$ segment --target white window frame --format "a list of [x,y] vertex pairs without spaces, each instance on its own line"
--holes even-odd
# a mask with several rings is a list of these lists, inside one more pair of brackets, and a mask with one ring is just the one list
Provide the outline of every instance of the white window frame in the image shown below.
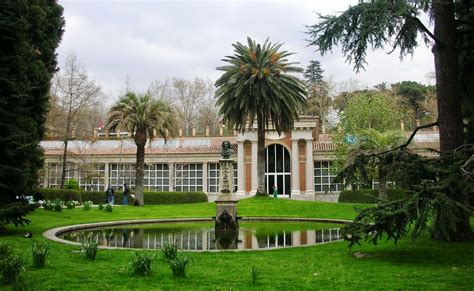
[[340,183],[332,185],[331,184],[336,175],[332,173],[331,169],[333,161],[324,161],[314,161],[314,185],[316,193],[337,192],[344,190],[344,186]]

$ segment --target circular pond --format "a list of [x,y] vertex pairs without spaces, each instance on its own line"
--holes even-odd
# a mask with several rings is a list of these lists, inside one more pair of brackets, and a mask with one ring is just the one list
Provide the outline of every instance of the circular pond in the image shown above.
[[301,246],[307,246],[343,240],[340,234],[341,224],[347,222],[338,220],[300,219],[276,218],[247,218],[240,221],[239,230],[234,232],[215,232],[214,223],[211,219],[190,219],[113,222],[74,226],[49,230],[45,234],[48,238],[67,243],[78,244],[85,240],[94,240],[103,248],[160,249],[165,243],[175,243],[180,249],[188,251],[239,250],[251,250],[274,249]]

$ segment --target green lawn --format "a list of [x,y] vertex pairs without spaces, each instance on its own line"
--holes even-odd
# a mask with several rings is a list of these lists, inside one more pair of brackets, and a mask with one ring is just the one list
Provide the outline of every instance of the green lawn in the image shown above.
[[[193,261],[186,278],[173,278],[167,265],[160,259],[154,262],[151,276],[145,277],[131,276],[127,266],[134,251],[128,250],[99,250],[96,261],[90,262],[79,256],[77,247],[50,242],[51,253],[44,270],[31,267],[30,246],[33,241],[46,240],[41,236],[45,230],[59,226],[90,222],[131,219],[184,217],[209,217],[215,214],[215,203],[167,206],[116,207],[111,214],[95,209],[86,212],[82,209],[64,210],[60,213],[50,212],[39,209],[28,217],[33,223],[23,228],[8,227],[6,234],[0,235],[0,240],[14,246],[15,252],[22,253],[27,260],[26,277],[29,286],[37,290],[53,289],[84,290],[112,290],[135,289],[139,290],[160,289],[235,289],[240,290],[253,288],[262,289],[349,289],[353,290],[370,289],[461,289],[472,290],[474,286],[474,243],[452,243],[434,242],[425,237],[416,240],[406,239],[395,245],[391,242],[383,242],[377,246],[364,245],[350,250],[344,242],[308,247],[267,251],[203,253],[187,253]],[[250,216],[314,217],[352,219],[354,215],[354,204],[341,204],[295,201],[281,199],[254,198],[238,202],[239,215]],[[251,285],[250,272],[252,266],[256,266],[259,272],[257,285]],[[21,236],[27,231],[34,233],[34,239],[26,239]],[[0,291],[5,288],[0,284]]]

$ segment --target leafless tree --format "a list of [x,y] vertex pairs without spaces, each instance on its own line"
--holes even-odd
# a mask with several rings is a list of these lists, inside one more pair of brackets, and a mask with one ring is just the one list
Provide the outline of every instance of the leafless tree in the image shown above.
[[75,53],[70,53],[67,57],[61,72],[54,77],[51,93],[56,102],[57,107],[57,121],[61,121],[57,129],[61,132],[60,136],[64,144],[63,158],[62,162],[63,166],[60,187],[63,188],[65,180],[67,160],[67,154],[68,142],[74,137],[73,130],[84,115],[87,110],[93,110],[94,106],[98,105],[102,97],[101,88],[95,82],[95,80],[89,78],[85,69],[78,63]]
[[154,81],[149,88],[148,92],[153,98],[165,101],[172,105],[172,106],[178,114],[178,119],[180,126],[184,128],[185,134],[188,135],[192,127],[197,127],[202,130],[208,125],[211,132],[217,132],[219,128],[218,108],[215,106],[214,93],[214,87],[212,81],[196,78],[192,81],[180,78],[174,78],[170,80],[160,81]]
[[182,79],[174,78],[172,82],[172,93],[178,110],[178,114],[182,122],[186,134],[188,135],[191,128],[196,125],[197,118],[202,107],[205,96],[208,94],[208,83],[201,79],[197,78],[192,81]]
[[171,105],[176,106],[175,101],[172,94],[171,82],[167,79],[168,80],[162,81],[155,80],[150,86],[148,90],[148,94],[152,96],[155,99],[164,101]]

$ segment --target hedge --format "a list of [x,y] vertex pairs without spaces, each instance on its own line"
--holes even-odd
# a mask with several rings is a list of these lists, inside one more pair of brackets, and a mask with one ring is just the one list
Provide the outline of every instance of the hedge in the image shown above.
[[33,197],[36,201],[41,200],[50,200],[59,199],[64,201],[68,201],[73,200],[78,201],[82,203],[82,194],[83,192],[79,190],[69,189],[61,189],[47,188],[45,189],[38,189],[34,195],[33,196]]
[[[66,189],[38,189],[34,197],[35,200],[49,200],[60,199],[64,201],[75,200],[82,203],[85,201],[91,201],[95,204],[103,204],[107,202],[105,191],[82,191]],[[207,195],[203,192],[159,192],[145,191],[144,194],[145,205],[176,204],[208,202]],[[123,191],[116,191],[114,197],[114,204],[122,204],[123,195]],[[133,199],[129,196],[129,204],[133,204]]]
[[[362,189],[360,190],[347,190],[341,191],[339,195],[338,202],[343,203],[376,203],[378,202],[377,198],[378,190],[368,189]],[[407,196],[406,192],[402,189],[387,189],[387,194],[389,202],[390,201],[401,199]]]
[[178,204],[193,203],[208,202],[207,195],[203,192],[150,192],[144,192],[144,200],[145,204],[153,205],[164,204]]

